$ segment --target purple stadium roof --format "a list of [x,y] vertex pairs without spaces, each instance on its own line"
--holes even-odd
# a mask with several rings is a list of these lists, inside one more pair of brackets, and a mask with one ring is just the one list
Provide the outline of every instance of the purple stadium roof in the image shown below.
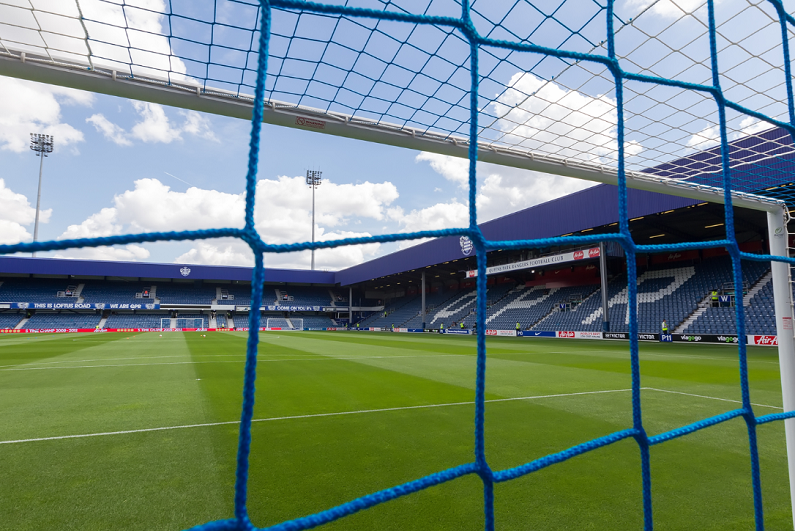
[[[14,273],[48,275],[64,275],[163,278],[198,280],[231,280],[250,281],[252,277],[252,267],[215,266],[188,264],[169,264],[61,259],[20,257],[0,257],[0,273]],[[266,269],[265,278],[266,282],[335,284],[335,272],[280,269]]]
[[[533,239],[557,236],[618,221],[618,200],[617,187],[610,185],[598,185],[593,187],[513,213],[480,225],[485,237],[491,240]],[[429,241],[337,272],[335,280],[343,286],[379,277],[465,257],[457,236]],[[629,218],[638,217],[697,204],[699,201],[656,193],[629,189]]]
[[[588,189],[523,210],[482,224],[481,228],[488,239],[499,240],[545,238],[611,223],[618,220],[617,187],[609,185],[599,185]],[[161,278],[207,280],[251,280],[252,268],[245,267],[100,261],[21,257],[0,257],[0,273],[18,273],[27,274]],[[464,257],[458,238],[441,238],[408,248],[337,272],[279,269],[266,269],[265,282],[332,284],[346,285]],[[693,200],[636,190],[629,190],[630,218],[688,206],[698,202]]]
[[[557,236],[618,221],[617,187],[610,185],[599,185],[588,189],[557,199],[481,224],[484,235],[491,240],[531,239]],[[138,263],[15,257],[0,257],[0,273],[13,273],[161,278],[208,280],[250,280],[252,268],[244,267]],[[347,285],[465,257],[458,238],[451,237],[433,240],[336,272],[277,269],[266,269],[266,282],[333,284]],[[733,164],[740,164],[732,172],[740,190],[751,191],[791,180],[795,157],[789,135],[783,130],[775,128],[756,135],[731,142],[731,156]],[[710,172],[719,166],[720,148],[716,147],[646,170],[649,173],[717,185],[719,176]],[[629,189],[629,217],[633,218],[693,205],[699,201],[656,193]],[[182,274],[183,267],[190,272]]]

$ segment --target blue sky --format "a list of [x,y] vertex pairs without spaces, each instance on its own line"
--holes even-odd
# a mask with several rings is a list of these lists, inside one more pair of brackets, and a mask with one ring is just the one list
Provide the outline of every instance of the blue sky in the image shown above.
[[[242,225],[242,197],[250,126],[249,122],[0,77],[0,243],[31,240],[38,160],[27,147],[29,132],[55,134],[57,150],[45,163],[40,239],[82,237],[161,230],[179,230]],[[276,12],[266,97],[440,134],[465,135],[467,129],[468,49],[460,34],[419,26]],[[311,194],[303,182],[306,169],[322,169],[325,182],[317,192],[317,238],[326,239],[467,225],[467,162],[459,159],[265,125],[258,185],[257,226],[266,242],[285,243],[309,240]],[[250,93],[256,54],[255,9],[223,0],[192,2],[181,0],[81,0],[85,29],[77,18],[77,4],[63,0],[40,0],[14,8],[0,0],[0,48],[56,56],[82,64],[90,45],[95,65],[168,79],[190,86],[203,85]],[[571,65],[535,54],[483,48],[480,55],[480,138],[495,145],[613,166],[617,157],[617,111],[612,79],[604,68],[585,63]],[[616,46],[625,70],[701,83],[711,82],[704,0],[625,0],[617,3],[617,15],[623,22],[637,16],[616,34]],[[767,2],[716,0],[721,85],[728,97],[755,110],[786,120],[780,32]],[[692,91],[628,81],[625,85],[626,159],[629,169],[640,169],[718,145],[716,105],[708,96]],[[603,54],[604,12],[598,2],[582,0],[540,2],[483,0],[473,3],[474,21],[482,35]],[[481,222],[585,188],[592,183],[481,163],[477,198]],[[251,264],[252,256],[240,241],[132,245],[113,249],[68,250],[49,256],[221,264]],[[318,251],[317,266],[336,270],[409,245],[403,243]],[[391,1],[388,8],[458,16],[458,5],[452,0]],[[768,128],[767,124],[731,111],[728,116],[730,140]],[[309,253],[267,257],[270,266],[309,267]],[[384,8],[377,0],[361,0],[362,5]]]
[[[5,231],[4,241],[29,240],[33,232],[31,212],[35,202],[39,159],[27,147],[28,132],[50,132],[56,136],[56,151],[44,161],[42,212],[52,211],[40,227],[39,240],[155,230],[179,230],[240,224],[250,125],[247,121],[174,109],[102,95],[77,92],[0,77],[0,91],[21,97],[30,108],[14,110],[0,153],[0,178],[4,182],[6,211],[25,232]],[[358,234],[373,234],[466,225],[466,161],[348,139],[265,125],[263,138],[259,179],[271,184],[259,189],[258,204],[267,210],[258,213],[264,238],[280,243],[309,240],[311,193],[302,183],[307,168],[322,169],[325,183],[317,190],[318,237]],[[128,248],[57,252],[42,255],[92,258],[249,264],[242,245],[223,243],[216,249],[199,249],[191,242],[145,245]],[[506,186],[495,188],[488,198],[495,204],[484,209],[482,220],[490,219],[588,185],[578,181],[548,176],[565,184],[561,187],[544,187],[531,196],[517,191],[514,205],[491,196],[510,193],[517,181],[538,181],[532,172],[483,166],[485,171],[506,180]],[[318,267],[339,268],[395,250],[398,245],[371,245],[357,252],[318,253]],[[303,268],[309,261],[304,253],[272,259],[272,264]],[[12,205],[26,213],[14,217]]]

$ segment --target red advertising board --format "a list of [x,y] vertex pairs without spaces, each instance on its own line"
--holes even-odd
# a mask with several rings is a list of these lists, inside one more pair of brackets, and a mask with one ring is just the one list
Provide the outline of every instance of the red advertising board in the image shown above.
[[774,346],[778,346],[777,336],[767,335],[754,335],[749,337],[750,341],[748,342],[755,345]]

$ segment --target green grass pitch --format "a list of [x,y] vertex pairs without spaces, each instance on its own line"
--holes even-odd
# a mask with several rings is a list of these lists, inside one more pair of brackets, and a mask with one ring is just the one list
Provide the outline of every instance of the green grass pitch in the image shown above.
[[[179,529],[232,515],[234,472],[246,333],[113,334],[0,335],[0,528],[16,530],[133,530]],[[434,335],[314,332],[261,333],[248,507],[254,524],[264,526],[325,509],[365,494],[473,460],[475,338]],[[630,380],[627,342],[488,338],[486,431],[487,457],[494,470],[511,467],[631,425]],[[495,488],[496,523],[501,530],[610,530],[643,528],[638,448],[631,438]],[[664,530],[745,530],[753,527],[750,469],[745,423],[737,419],[651,449],[655,526]],[[736,347],[643,343],[641,347],[644,422],[650,435],[737,407],[739,392]],[[479,478],[470,476],[385,504],[326,526],[335,530],[482,529],[482,490]],[[758,427],[766,528],[791,528],[783,422]],[[758,415],[782,410],[776,348],[751,348],[749,358],[752,397]]]

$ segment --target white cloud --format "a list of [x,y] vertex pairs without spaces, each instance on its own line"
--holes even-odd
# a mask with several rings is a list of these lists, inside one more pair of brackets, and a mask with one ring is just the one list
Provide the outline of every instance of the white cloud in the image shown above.
[[129,146],[133,144],[126,136],[126,132],[119,126],[111,122],[101,114],[95,114],[86,119],[86,122],[92,124],[98,132],[100,132],[109,140],[120,146]]
[[[589,181],[484,163],[478,163],[478,176],[477,202],[478,210],[478,221],[483,222],[584,189],[595,184]],[[416,162],[428,162],[435,171],[464,190],[468,190],[468,159],[456,158],[422,151],[416,158]],[[466,226],[468,222],[468,214],[462,214],[468,207],[459,203],[440,203],[429,208],[420,217],[420,211],[410,220],[405,221],[406,226],[420,227],[414,221],[433,224],[432,219],[445,219],[445,223],[459,222],[455,225],[436,226],[432,228],[449,228],[453,226]],[[448,215],[454,212],[458,213],[454,216]],[[440,209],[439,205],[448,205]]]
[[[687,143],[687,147],[694,151],[701,151],[720,145],[720,130],[719,125],[714,125],[706,128],[692,135]],[[773,126],[766,122],[758,120],[750,116],[746,116],[739,124],[739,130],[729,131],[728,138],[730,142],[771,129]]]
[[163,107],[157,104],[137,101],[132,102],[135,109],[143,119],[134,125],[131,132],[131,136],[148,143],[153,143],[158,142],[169,143],[175,140],[181,140],[181,129],[172,127]]
[[[114,196],[113,206],[104,208],[79,224],[69,226],[60,238],[72,238],[155,231],[173,231],[232,227],[239,228],[244,225],[245,196],[192,187],[184,192],[177,192],[156,179],[139,179],[132,190]],[[397,189],[390,183],[336,184],[327,180],[316,192],[316,239],[321,240],[368,235],[364,233],[347,231],[343,227],[352,221],[367,218],[379,220],[387,219],[387,208],[398,196]],[[303,177],[283,177],[273,180],[265,179],[258,182],[255,216],[256,227],[265,242],[275,244],[292,243],[311,240],[311,192],[306,186]],[[253,263],[253,255],[244,242],[232,239],[196,242],[190,250],[176,258],[177,262],[249,265]],[[381,244],[376,244],[316,251],[316,262],[319,268],[339,268],[359,263],[377,253]],[[266,260],[270,267],[308,267],[309,252],[267,256]],[[127,247],[129,259],[140,259]]]
[[[604,93],[593,96],[569,89],[553,81],[544,80],[530,73],[518,72],[511,77],[507,88],[492,105],[494,114],[499,117],[495,126],[505,133],[501,141],[522,148],[597,163],[614,163],[617,158],[617,116],[616,101]],[[635,156],[643,150],[639,142],[627,142],[626,157]]]
[[93,95],[85,92],[5,77],[0,78],[0,149],[21,153],[29,149],[30,132],[54,135],[56,151],[66,146],[73,145],[84,140],[83,133],[70,125],[61,122],[61,104],[76,105],[90,105],[93,101]]
[[708,149],[720,144],[720,130],[718,125],[714,126],[708,127],[697,133],[693,134],[687,143],[687,147],[698,151]]
[[32,236],[21,224],[3,219],[0,219],[0,244],[16,244],[18,243],[32,240]]
[[129,133],[118,125],[113,123],[101,114],[95,114],[85,120],[93,125],[98,132],[102,133],[105,138],[121,146],[132,146],[132,138],[148,143],[168,143],[181,140],[184,133],[214,141],[218,141],[211,127],[211,120],[195,111],[179,111],[184,118],[183,124],[174,125],[167,115],[164,107],[160,105],[146,102],[133,101],[132,104],[140,119],[132,128]]
[[53,256],[56,258],[70,258],[75,259],[121,261],[136,261],[145,260],[150,257],[150,252],[145,248],[135,244],[129,244],[122,247],[104,247],[70,249],[65,251],[60,251]]
[[[161,13],[169,11],[165,0],[135,0],[124,5],[100,0],[81,0],[80,4],[87,27],[92,37],[92,47],[95,55],[101,59],[94,59],[95,64],[125,72],[131,72],[138,76],[149,76],[162,79],[168,77],[173,81],[192,82],[185,75],[187,69],[184,62],[173,55],[167,36],[168,32],[165,27],[168,23],[167,17]],[[128,65],[131,58],[135,66]],[[78,38],[84,38],[82,32]]]
[[183,111],[185,110],[179,112],[185,117],[185,122],[182,127],[182,130],[187,133],[214,141],[218,141],[218,140],[211,128],[211,122],[207,117],[195,111]]
[[756,134],[763,131],[768,130],[775,127],[768,123],[757,119],[751,116],[746,116],[740,123],[740,131],[737,135],[737,138]]
[[254,257],[253,253],[247,245],[239,240],[231,239],[219,239],[217,240],[196,242],[195,246],[187,252],[177,257],[174,262],[181,263],[201,264],[216,265],[254,265]]
[[[4,180],[0,177],[0,244],[13,244],[32,240],[32,234],[24,226],[32,226],[35,221],[35,209],[24,195],[14,192],[6,186]],[[52,209],[40,211],[40,223],[48,223],[52,213]]]
[[[624,7],[631,9],[633,14],[639,13],[643,10],[651,6],[650,12],[665,18],[679,18],[687,14],[693,13],[706,5],[706,0],[629,0]],[[717,0],[716,4],[721,2]]]

